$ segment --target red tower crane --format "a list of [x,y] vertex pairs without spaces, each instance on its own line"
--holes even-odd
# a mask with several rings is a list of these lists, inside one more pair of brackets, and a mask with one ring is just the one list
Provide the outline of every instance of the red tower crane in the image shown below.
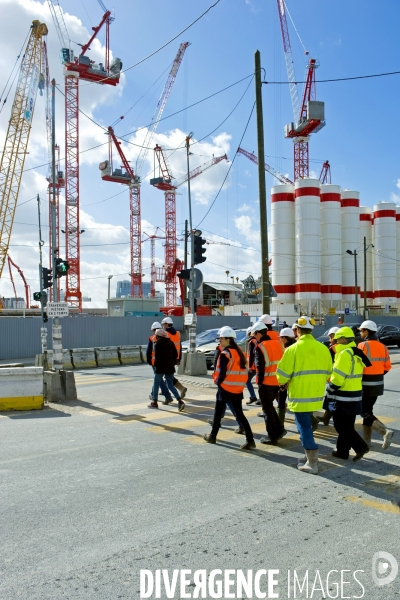
[[[129,185],[130,199],[130,252],[131,274],[131,297],[143,297],[142,284],[141,223],[141,199],[140,195],[141,183],[141,172],[150,146],[162,115],[185,52],[190,43],[186,42],[180,45],[157,105],[156,110],[137,159],[135,173],[127,160],[116,137],[112,127],[108,127],[109,135],[109,160],[101,162],[99,166],[103,180],[123,183]],[[112,160],[112,148],[111,139],[120,155],[125,173],[120,169],[114,170]]]
[[[122,64],[120,59],[116,58],[109,65],[109,26],[113,19],[109,10],[106,11],[97,27],[93,27],[93,33],[89,41],[81,47],[80,55],[76,58],[70,47],[70,41],[60,5],[58,0],[48,0],[53,19],[61,45],[61,61],[65,68],[65,185],[65,216],[66,258],[70,266],[66,279],[66,286],[65,299],[71,307],[82,310],[82,296],[80,288],[80,221],[79,217],[80,195],[79,172],[79,83],[80,79],[90,82],[115,86],[119,83]],[[105,63],[96,64],[86,56],[86,52],[105,23],[106,29]]]
[[176,283],[175,279],[176,273],[177,250],[176,227],[176,189],[181,185],[188,181],[193,179],[212,166],[217,164],[223,160],[228,160],[227,155],[218,157],[214,157],[209,161],[193,170],[178,181],[174,181],[168,164],[161,147],[157,144],[154,150],[157,160],[159,168],[159,176],[150,180],[150,184],[159,189],[165,192],[165,232],[166,236],[165,251],[165,273],[164,280],[166,288],[166,307],[176,306]]
[[[267,163],[265,163],[265,171],[271,174],[279,181],[284,184],[289,184],[293,185],[293,182],[288,178],[272,167]],[[237,153],[245,156],[255,164],[258,165],[258,158],[255,154],[243,149],[239,147]]]
[[325,126],[324,103],[316,101],[316,85],[315,72],[319,64],[316,59],[310,58],[307,67],[306,77],[301,106],[299,104],[297,85],[289,33],[286,15],[285,0],[277,0],[278,12],[279,16],[287,71],[294,118],[293,122],[285,126],[285,137],[292,139],[294,143],[294,180],[309,177],[309,152],[308,143],[310,134],[315,133]]
[[327,183],[331,184],[331,170],[329,161],[325,161],[323,164],[319,178],[319,179],[322,184]]

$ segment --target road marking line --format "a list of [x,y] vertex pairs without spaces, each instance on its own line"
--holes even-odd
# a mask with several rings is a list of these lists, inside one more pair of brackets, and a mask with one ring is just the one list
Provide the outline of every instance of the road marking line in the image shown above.
[[399,506],[396,506],[390,503],[385,503],[373,500],[365,499],[355,496],[345,496],[344,499],[354,503],[358,503],[367,508],[372,508],[383,512],[399,514],[400,510]]

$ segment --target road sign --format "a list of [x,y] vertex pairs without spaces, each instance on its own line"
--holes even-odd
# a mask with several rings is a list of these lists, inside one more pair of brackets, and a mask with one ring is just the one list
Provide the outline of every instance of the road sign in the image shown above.
[[329,310],[329,314],[331,315],[335,315],[336,313],[336,309],[332,307],[330,307]]
[[345,314],[348,315],[350,314],[350,309],[347,307],[345,307]]
[[187,314],[186,316],[185,314],[184,324],[187,325],[191,326],[193,323],[193,314]]
[[69,315],[69,311],[68,304],[67,302],[48,302],[47,305],[47,313],[48,317],[66,317]]

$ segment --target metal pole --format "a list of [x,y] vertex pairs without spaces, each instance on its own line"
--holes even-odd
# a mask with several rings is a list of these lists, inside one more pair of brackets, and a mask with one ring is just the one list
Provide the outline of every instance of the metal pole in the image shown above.
[[358,251],[354,250],[354,258],[355,278],[355,306],[356,314],[358,314],[358,292],[357,273],[357,252]]
[[[187,262],[188,240],[188,220],[185,220],[185,228],[184,249],[184,269],[187,269]],[[183,296],[182,300],[183,304],[183,314],[186,315],[188,311],[187,310],[186,304],[187,292],[187,284],[186,280],[183,280]]]
[[364,261],[364,320],[367,319],[367,266],[366,262],[367,258],[366,243],[366,238],[365,236],[363,241]]
[[[55,89],[56,83],[53,78],[52,82],[52,166],[52,194],[51,209],[52,231],[52,259],[53,281],[53,301],[58,303],[58,290],[56,274],[56,260],[58,252],[56,245],[56,193],[55,188],[56,184],[55,139]],[[54,370],[62,370],[62,331],[58,317],[53,317],[52,328],[53,367]]]
[[262,307],[263,313],[270,314],[270,303],[268,253],[268,239],[267,218],[266,195],[264,143],[263,113],[262,102],[261,62],[260,55],[258,49],[255,53],[255,86],[256,108],[257,130],[258,154],[258,171],[259,193],[260,230],[261,252],[262,298]]
[[189,342],[190,340],[189,352],[196,352],[196,316],[194,306],[194,267],[195,269],[194,260],[194,235],[192,217],[191,197],[190,180],[190,167],[189,163],[190,147],[190,140],[193,134],[189,134],[186,138],[187,160],[188,188],[189,219],[191,242],[191,276],[189,282],[189,294],[191,313],[193,316],[192,324],[189,330]]
[[[40,201],[40,197],[38,193],[37,197],[38,211],[39,239],[39,276],[41,299],[41,313],[42,321],[41,334],[41,338],[42,354],[44,355],[47,350],[47,329],[44,325],[44,314],[43,291],[42,265],[42,246],[44,245],[44,241],[41,238],[41,224]],[[47,360],[45,365],[43,364],[44,368],[47,369]]]

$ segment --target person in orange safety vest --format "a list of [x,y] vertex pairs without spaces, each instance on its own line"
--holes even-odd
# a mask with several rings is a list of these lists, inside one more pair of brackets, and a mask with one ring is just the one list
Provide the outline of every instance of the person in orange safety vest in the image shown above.
[[[165,317],[161,322],[162,326],[167,332],[169,337],[174,344],[176,348],[177,352],[177,365],[179,365],[181,360],[182,352],[181,337],[179,332],[173,326],[173,321],[171,317]],[[174,377],[174,385],[178,390],[182,400],[185,396],[188,389],[184,386]]]
[[370,447],[373,429],[383,436],[383,443],[382,448],[386,449],[390,446],[394,432],[386,427],[373,413],[373,408],[378,396],[384,395],[384,376],[391,368],[391,363],[387,347],[378,340],[377,335],[377,327],[376,323],[370,320],[366,320],[361,324],[359,328],[362,339],[358,346],[366,355],[372,364],[372,366],[365,369],[363,373],[362,384],[362,405],[363,427],[363,438]]

